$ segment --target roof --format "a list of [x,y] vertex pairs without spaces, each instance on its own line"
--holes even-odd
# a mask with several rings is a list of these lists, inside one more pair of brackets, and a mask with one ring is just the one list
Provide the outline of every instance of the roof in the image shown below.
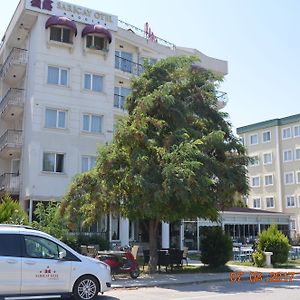
[[94,24],[96,25],[90,24],[92,25],[86,25],[84,29],[82,31],[82,37],[83,37],[88,34],[92,34],[96,33],[97,34],[101,34],[105,36],[108,40],[109,43],[111,43],[112,39],[112,35],[111,33],[106,27],[99,24]]
[[287,117],[275,119],[273,119],[252,124],[237,128],[237,134],[240,134],[253,131],[267,128],[277,126],[286,125],[300,121],[300,114],[296,114]]
[[262,214],[283,214],[279,212],[268,211],[266,210],[256,209],[245,207],[233,207],[231,208],[226,208],[222,211],[226,212],[239,213]]
[[76,37],[77,33],[77,27],[75,22],[68,18],[64,16],[52,16],[50,17],[49,17],[45,25],[46,30],[49,27],[57,25],[64,26],[69,28],[74,31]]

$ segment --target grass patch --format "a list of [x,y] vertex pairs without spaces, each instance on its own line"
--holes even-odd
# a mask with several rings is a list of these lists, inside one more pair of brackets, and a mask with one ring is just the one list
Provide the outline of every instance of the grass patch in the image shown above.
[[245,261],[242,262],[238,261],[230,261],[226,263],[229,264],[236,265],[245,266],[253,266],[253,262]]
[[[160,273],[169,274],[179,274],[208,273],[215,273],[232,272],[232,271],[229,266],[222,266],[214,268],[206,265],[199,266],[187,265],[189,266],[183,265],[185,266],[181,267],[174,266],[172,270],[169,266],[166,272],[166,268],[162,266],[160,272]],[[141,267],[141,273],[147,274],[148,272],[148,266],[145,266],[144,271],[143,271]]]

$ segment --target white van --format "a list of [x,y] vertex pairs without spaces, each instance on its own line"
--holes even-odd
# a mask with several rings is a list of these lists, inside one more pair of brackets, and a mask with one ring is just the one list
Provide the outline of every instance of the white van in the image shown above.
[[15,300],[19,299],[42,298],[60,298],[63,296],[74,296],[76,300],[93,300],[97,295],[110,289],[111,285],[111,271],[108,265],[98,260],[81,255],[63,243],[51,236],[45,233],[26,226],[0,224],[0,298]]

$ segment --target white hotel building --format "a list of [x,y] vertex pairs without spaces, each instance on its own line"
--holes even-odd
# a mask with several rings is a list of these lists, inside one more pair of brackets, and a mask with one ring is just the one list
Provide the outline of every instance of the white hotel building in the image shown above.
[[[111,141],[113,137],[114,125],[126,112],[123,108],[124,99],[129,92],[130,79],[142,72],[144,59],[149,59],[150,63],[169,56],[189,54],[197,55],[201,60],[200,66],[223,75],[227,75],[227,62],[206,56],[198,50],[176,46],[151,34],[147,29],[141,30],[120,20],[116,16],[56,0],[21,0],[9,24],[1,43],[0,56],[0,193],[10,192],[28,211],[30,218],[37,202],[55,199],[59,201],[66,191],[73,177],[80,172],[89,170],[95,163],[97,146]],[[124,219],[107,216],[97,226],[96,231],[105,230],[110,241],[116,240],[123,244],[128,244],[129,240],[140,239],[141,232],[137,225]],[[163,223],[161,229],[162,243],[166,248],[170,243],[170,232],[175,235],[179,233],[181,242],[186,230],[182,224],[173,228]],[[194,248],[199,244],[199,226],[192,229],[189,239]],[[226,105],[221,97],[219,105]],[[238,222],[233,218],[231,224]]]

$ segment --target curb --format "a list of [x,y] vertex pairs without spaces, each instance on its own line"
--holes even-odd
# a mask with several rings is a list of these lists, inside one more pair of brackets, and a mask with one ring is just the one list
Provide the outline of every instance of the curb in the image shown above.
[[211,282],[217,282],[230,281],[230,279],[222,278],[218,278],[220,279],[214,279],[194,280],[189,281],[173,282],[151,282],[147,283],[135,284],[116,285],[112,284],[111,288],[114,289],[132,289],[137,288],[156,287],[160,287],[177,285],[196,284],[206,283]]

